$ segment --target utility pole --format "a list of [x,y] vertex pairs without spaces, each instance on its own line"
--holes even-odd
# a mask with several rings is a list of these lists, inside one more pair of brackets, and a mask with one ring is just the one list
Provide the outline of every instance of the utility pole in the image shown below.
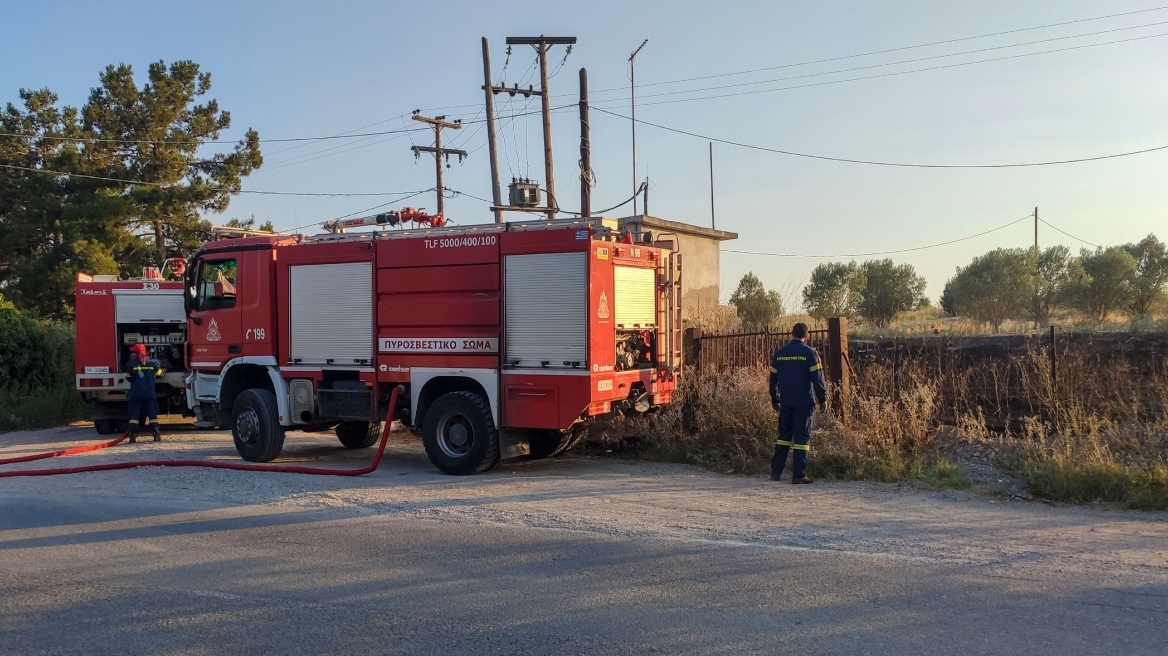
[[501,195],[496,136],[495,111],[488,43],[487,39],[483,36],[482,41],[486,119],[486,125],[488,132],[488,140],[492,186],[493,211],[496,223],[502,223]]
[[647,177],[643,184],[643,211],[644,215],[649,216],[649,178]]
[[715,213],[714,178],[713,157],[712,140],[709,144],[710,195],[711,205],[711,228],[716,230]]
[[[551,96],[548,90],[548,46],[571,46],[576,43],[576,36],[507,36],[507,46],[535,46],[540,54],[540,91],[529,90],[509,89],[504,86],[493,86],[488,78],[486,86],[489,93],[523,93],[524,97],[537,96],[542,100],[543,128],[543,168],[545,188],[548,192],[548,207],[539,211],[547,212],[549,218],[556,218],[556,190],[555,169],[551,161]],[[534,208],[521,208],[525,211],[530,211]],[[502,206],[496,203],[495,208]]]
[[586,218],[591,216],[591,205],[590,201],[592,177],[590,161],[590,141],[588,87],[587,72],[585,68],[581,68],[579,72],[580,98],[579,102],[580,122],[580,176],[581,198],[581,216]]
[[1039,220],[1038,215],[1038,209],[1039,208],[1035,207],[1034,214],[1034,248],[1036,256],[1038,255],[1038,224]]
[[632,149],[632,174],[634,195],[633,196],[633,215],[637,216],[637,203],[638,181],[636,161],[636,141],[635,134],[636,130],[635,105],[635,58],[647,43],[648,39],[645,39],[639,47],[633,51],[629,58],[630,74],[631,102]]
[[431,118],[415,113],[412,118],[417,121],[431,125],[434,129],[435,137],[434,147],[411,146],[417,158],[421,152],[428,152],[434,154],[436,165],[437,215],[445,217],[444,204],[443,159],[448,160],[450,155],[457,155],[460,163],[468,155],[467,151],[454,149],[443,149],[441,145],[441,131],[445,128],[458,130],[462,127],[460,122],[449,122],[444,120],[445,116]]

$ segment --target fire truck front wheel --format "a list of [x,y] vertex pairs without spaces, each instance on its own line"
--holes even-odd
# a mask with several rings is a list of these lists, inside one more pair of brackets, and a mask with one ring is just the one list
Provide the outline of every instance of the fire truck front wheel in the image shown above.
[[472,392],[458,391],[445,394],[437,399],[426,409],[423,421],[423,442],[429,459],[442,472],[453,475],[468,475],[483,472],[498,464],[500,457],[498,433],[491,416],[489,403],[481,396]]
[[342,422],[336,426],[335,432],[342,445],[349,449],[367,448],[378,442],[381,432],[381,422],[363,422],[355,421],[353,422]]
[[232,432],[235,445],[240,456],[249,461],[256,462],[267,462],[273,460],[281,452],[284,440],[284,430],[278,420],[277,402],[274,393],[265,389],[249,389],[241,393],[235,400],[232,416]]

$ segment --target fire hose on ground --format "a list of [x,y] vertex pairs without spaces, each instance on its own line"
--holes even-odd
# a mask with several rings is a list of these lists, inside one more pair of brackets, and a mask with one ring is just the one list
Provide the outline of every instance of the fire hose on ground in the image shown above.
[[[386,448],[392,424],[392,412],[402,388],[398,386],[392,391],[389,401],[390,415],[385,422],[377,452],[368,466],[356,469],[339,469],[286,465],[252,464],[198,460],[153,460],[111,463],[71,467],[0,472],[0,478],[56,475],[148,467],[197,467],[245,471],[343,476],[360,476],[376,471]],[[0,465],[12,464],[88,452],[116,446],[127,438],[127,433],[116,439],[104,443],[5,459],[0,459]]]

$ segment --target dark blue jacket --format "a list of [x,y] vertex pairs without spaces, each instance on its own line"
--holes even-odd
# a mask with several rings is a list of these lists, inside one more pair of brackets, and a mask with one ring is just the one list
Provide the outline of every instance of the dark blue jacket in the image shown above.
[[772,404],[791,407],[815,406],[816,402],[824,403],[826,398],[826,390],[821,363],[817,351],[800,340],[792,340],[776,350],[771,361],[769,385]]
[[129,398],[142,399],[149,399],[156,398],[155,378],[161,370],[161,365],[157,360],[149,359],[141,363],[137,358],[132,356],[126,366],[125,377],[130,383]]

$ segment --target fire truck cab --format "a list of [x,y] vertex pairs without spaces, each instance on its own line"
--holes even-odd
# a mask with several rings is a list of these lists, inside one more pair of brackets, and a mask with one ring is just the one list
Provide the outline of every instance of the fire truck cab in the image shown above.
[[[449,475],[479,473],[512,456],[549,457],[569,447],[587,420],[616,411],[645,412],[670,401],[680,369],[680,256],[668,242],[631,243],[631,236],[618,234],[611,219],[571,219],[314,236],[244,236],[207,242],[188,267],[184,296],[188,322],[186,399],[200,423],[231,428],[237,450],[247,461],[270,461],[280,453],[287,430],[334,431],[345,448],[364,448],[377,442],[382,422],[397,419],[421,434],[429,459]],[[392,389],[401,386],[397,407],[388,407]]]

